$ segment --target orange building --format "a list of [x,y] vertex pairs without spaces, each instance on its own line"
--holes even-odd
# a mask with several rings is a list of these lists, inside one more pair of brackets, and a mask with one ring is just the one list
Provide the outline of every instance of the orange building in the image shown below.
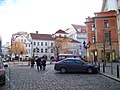
[[118,44],[117,26],[116,15],[116,11],[107,11],[109,12],[104,12],[94,13],[95,15],[95,17],[90,17],[86,18],[86,22],[85,22],[88,34],[88,41],[90,41],[91,45],[90,43],[90,48],[88,49],[89,51],[89,59],[94,61],[98,60],[97,61],[101,60],[104,61],[104,60],[109,61],[117,60],[119,49]]

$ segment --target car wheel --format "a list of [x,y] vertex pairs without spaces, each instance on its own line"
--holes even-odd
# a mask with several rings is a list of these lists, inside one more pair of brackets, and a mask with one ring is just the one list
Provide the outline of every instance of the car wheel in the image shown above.
[[66,73],[66,71],[67,73],[66,68],[65,69],[64,67],[60,69],[61,73]]
[[92,68],[88,68],[87,71],[87,73],[91,74],[92,72],[93,74],[93,69]]

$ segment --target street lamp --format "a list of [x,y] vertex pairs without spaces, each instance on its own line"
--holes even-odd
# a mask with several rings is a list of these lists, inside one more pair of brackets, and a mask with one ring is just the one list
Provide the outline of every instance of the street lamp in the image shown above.
[[90,48],[90,41],[86,44],[85,40],[83,43],[83,45],[86,50],[86,61],[87,59],[87,49]]

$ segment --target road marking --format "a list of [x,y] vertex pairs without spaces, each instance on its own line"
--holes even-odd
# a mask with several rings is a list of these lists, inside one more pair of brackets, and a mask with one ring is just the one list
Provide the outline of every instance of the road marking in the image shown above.
[[49,73],[49,72],[53,70],[53,68],[49,70],[42,75],[45,75]]
[[6,74],[6,79],[7,79],[9,83],[12,88],[12,90],[17,90],[15,87],[15,86],[11,81],[7,75]]

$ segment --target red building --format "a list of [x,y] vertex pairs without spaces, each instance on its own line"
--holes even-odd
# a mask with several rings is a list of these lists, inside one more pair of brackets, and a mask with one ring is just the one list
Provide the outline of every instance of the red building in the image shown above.
[[[95,15],[95,17],[89,18],[91,17],[86,18],[86,22],[85,22],[88,33],[88,42],[89,40],[91,44],[89,50],[89,56],[90,60],[103,60],[104,62],[105,58],[103,57],[106,57],[106,60],[116,60],[116,57],[118,57],[118,43],[117,28],[116,13],[116,11],[107,11],[109,12],[104,12],[94,13]],[[110,57],[111,55],[111,59]]]

